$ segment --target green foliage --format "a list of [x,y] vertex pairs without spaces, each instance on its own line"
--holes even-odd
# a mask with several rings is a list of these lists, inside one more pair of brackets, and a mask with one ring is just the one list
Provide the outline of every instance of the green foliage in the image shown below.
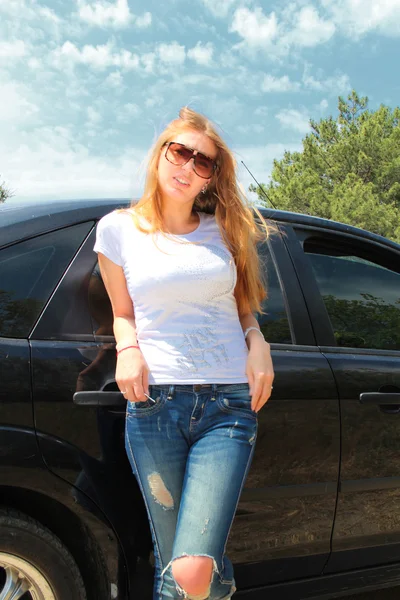
[[43,306],[43,302],[33,298],[19,299],[14,299],[13,294],[1,289],[0,290],[0,335],[7,337],[26,337],[39,314]]
[[[400,242],[400,108],[391,109],[382,105],[375,111],[368,110],[368,98],[360,98],[353,89],[346,101],[339,97],[337,118],[329,117],[318,122],[310,120],[311,132],[303,139],[303,152],[286,152],[281,160],[275,160],[270,183],[262,185],[273,206],[279,209],[314,215],[354,225]],[[260,201],[266,205],[270,205],[260,190],[252,185],[250,191],[257,192]]]
[[6,202],[5,201],[6,199],[11,197],[13,195],[11,191],[7,188],[4,182],[2,183],[0,183],[0,203]]
[[323,297],[332,325],[338,346],[400,350],[400,299],[393,304],[386,303],[384,299],[367,293],[359,293],[364,300],[349,300],[336,298],[332,295],[324,295]]

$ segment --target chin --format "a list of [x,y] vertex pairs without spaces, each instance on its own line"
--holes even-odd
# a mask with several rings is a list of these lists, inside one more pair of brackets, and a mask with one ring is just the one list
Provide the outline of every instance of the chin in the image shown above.
[[168,185],[165,189],[165,194],[169,196],[178,197],[179,197],[187,199],[190,197],[188,192],[190,191],[188,190],[178,188],[172,185]]

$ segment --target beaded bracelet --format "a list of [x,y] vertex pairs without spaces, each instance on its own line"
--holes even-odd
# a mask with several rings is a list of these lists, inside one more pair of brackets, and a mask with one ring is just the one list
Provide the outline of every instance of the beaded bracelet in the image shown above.
[[122,352],[126,350],[131,348],[135,348],[139,349],[141,348],[137,345],[131,345],[129,346],[128,346],[116,351],[117,356]]

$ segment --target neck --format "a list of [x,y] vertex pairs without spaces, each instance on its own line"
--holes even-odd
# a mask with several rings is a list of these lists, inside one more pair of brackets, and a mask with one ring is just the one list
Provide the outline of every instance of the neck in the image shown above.
[[199,217],[193,212],[193,202],[185,204],[179,205],[175,202],[168,202],[168,199],[163,199],[162,213],[163,213],[164,230],[177,235],[188,233],[196,229],[199,223]]

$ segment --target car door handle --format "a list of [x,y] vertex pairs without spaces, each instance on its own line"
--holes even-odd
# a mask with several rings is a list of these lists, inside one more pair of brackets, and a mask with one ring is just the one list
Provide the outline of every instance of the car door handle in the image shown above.
[[378,392],[366,392],[360,394],[360,402],[364,404],[392,405],[398,405],[400,408],[400,393],[386,392],[388,393]]
[[126,400],[121,392],[113,391],[83,391],[74,393],[73,398],[73,402],[77,405],[84,406],[121,407],[126,405]]
[[360,403],[365,404],[373,404],[378,405],[381,411],[387,414],[396,414],[400,412],[400,393],[390,392],[366,392],[360,394]]

